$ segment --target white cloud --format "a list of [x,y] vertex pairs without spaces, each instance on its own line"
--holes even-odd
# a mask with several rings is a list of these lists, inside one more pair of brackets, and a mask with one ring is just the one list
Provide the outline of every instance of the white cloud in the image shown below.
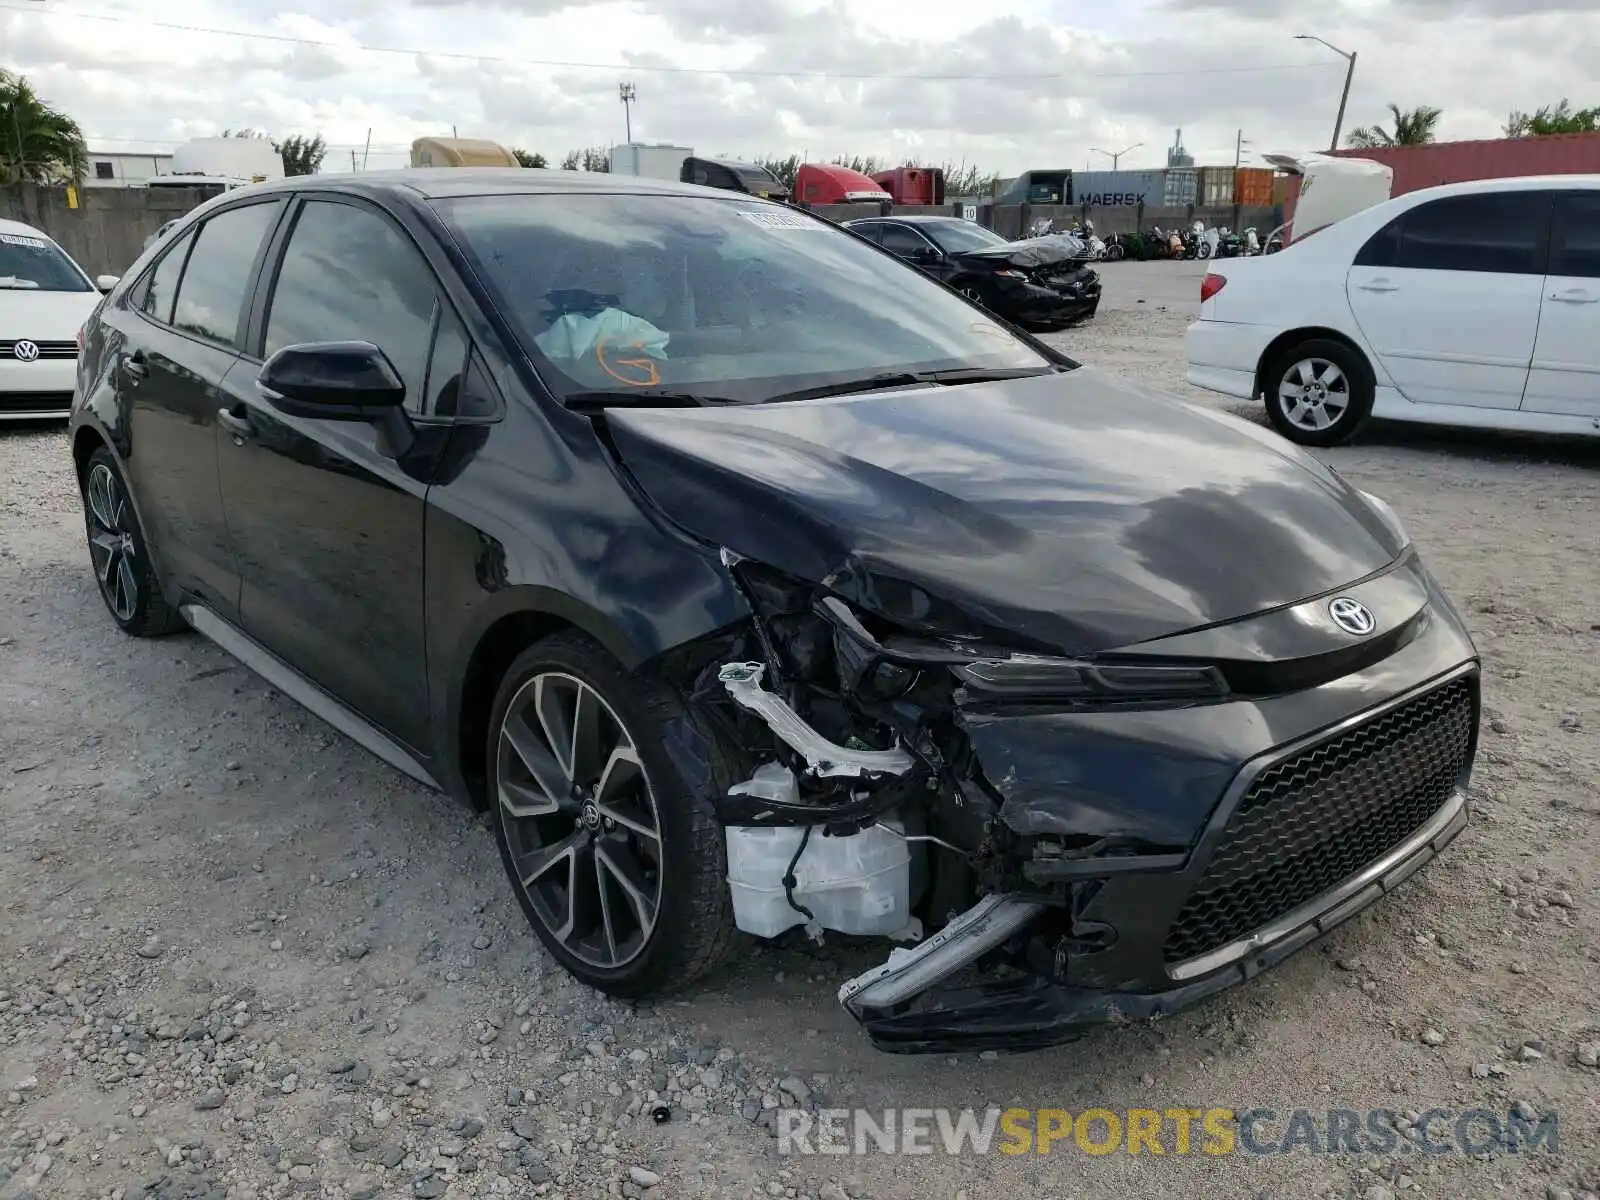
[[[1494,136],[1506,113],[1569,97],[1584,106],[1600,101],[1589,89],[1600,74],[1600,19],[1591,0],[1471,0],[1443,27],[1444,0],[1358,0],[1319,8],[1311,18],[1286,0],[1097,0],[1069,6],[1061,0],[559,0],[323,1],[316,14],[277,11],[263,0],[194,0],[180,8],[150,0],[104,0],[117,8],[7,2],[0,9],[0,64],[29,76],[42,94],[77,117],[96,148],[141,148],[246,125],[280,134],[321,132],[333,147],[327,166],[343,166],[372,130],[372,166],[400,165],[412,137],[456,129],[558,157],[571,148],[623,140],[618,80],[636,82],[635,137],[684,144],[708,154],[856,153],[936,162],[965,159],[1006,174],[1032,166],[1089,166],[1090,148],[1145,144],[1122,160],[1123,167],[1158,166],[1177,126],[1199,161],[1230,162],[1237,128],[1257,150],[1304,150],[1326,145],[1343,78],[1343,60],[1293,34],[1311,32],[1360,55],[1346,127],[1383,119],[1387,102],[1443,107],[1441,138]],[[196,32],[202,26],[265,35],[251,39]]]

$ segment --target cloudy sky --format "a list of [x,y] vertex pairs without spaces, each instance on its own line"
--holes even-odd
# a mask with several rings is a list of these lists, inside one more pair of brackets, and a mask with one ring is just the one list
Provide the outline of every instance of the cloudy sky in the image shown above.
[[371,167],[402,165],[412,137],[457,130],[558,157],[570,149],[625,140],[618,81],[635,82],[634,138],[675,143],[715,156],[871,154],[899,161],[970,162],[1006,175],[1031,167],[1109,167],[1106,151],[1144,143],[1121,159],[1123,168],[1162,165],[1177,126],[1197,162],[1231,162],[1239,128],[1250,152],[1325,148],[1344,77],[1344,59],[1295,33],[1313,33],[1359,56],[1346,127],[1386,119],[1386,103],[1442,107],[1441,139],[1495,136],[1509,111],[1569,98],[1584,106],[1600,102],[1600,0],[1352,0],[1308,6],[1284,0],[758,0],[323,0],[312,10],[251,0],[0,0],[0,65],[29,76],[43,95],[78,118],[94,149],[168,148],[183,139],[247,125],[280,135],[321,132],[333,148],[323,170],[345,167],[371,131]]

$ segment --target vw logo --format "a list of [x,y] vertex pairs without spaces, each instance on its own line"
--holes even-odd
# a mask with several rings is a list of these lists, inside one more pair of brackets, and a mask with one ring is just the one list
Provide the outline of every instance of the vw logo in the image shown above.
[[1328,610],[1332,619],[1339,628],[1353,636],[1364,636],[1373,632],[1376,626],[1375,617],[1365,605],[1350,597],[1337,597],[1329,603]]
[[17,341],[14,345],[13,352],[16,359],[25,362],[35,361],[39,356],[39,349],[36,343],[26,339]]

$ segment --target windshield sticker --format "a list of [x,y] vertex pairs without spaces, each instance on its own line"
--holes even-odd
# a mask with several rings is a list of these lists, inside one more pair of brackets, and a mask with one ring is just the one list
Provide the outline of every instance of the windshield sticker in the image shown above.
[[806,230],[821,229],[825,227],[824,222],[810,218],[802,214],[783,210],[769,211],[753,209],[738,209],[738,215],[747,220],[768,229],[795,229]]
[[596,340],[594,355],[599,365],[611,378],[628,387],[651,387],[659,385],[661,380],[659,369],[642,339],[614,340],[605,334]]
[[0,233],[0,244],[21,246],[36,249],[46,249],[49,244],[45,239],[18,235]]

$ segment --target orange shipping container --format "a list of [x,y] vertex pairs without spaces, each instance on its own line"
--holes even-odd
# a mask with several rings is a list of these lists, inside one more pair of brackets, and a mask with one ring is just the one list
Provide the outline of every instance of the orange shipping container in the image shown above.
[[1269,168],[1240,168],[1236,171],[1235,184],[1235,203],[1247,207],[1270,207],[1273,203],[1273,185],[1274,171]]

